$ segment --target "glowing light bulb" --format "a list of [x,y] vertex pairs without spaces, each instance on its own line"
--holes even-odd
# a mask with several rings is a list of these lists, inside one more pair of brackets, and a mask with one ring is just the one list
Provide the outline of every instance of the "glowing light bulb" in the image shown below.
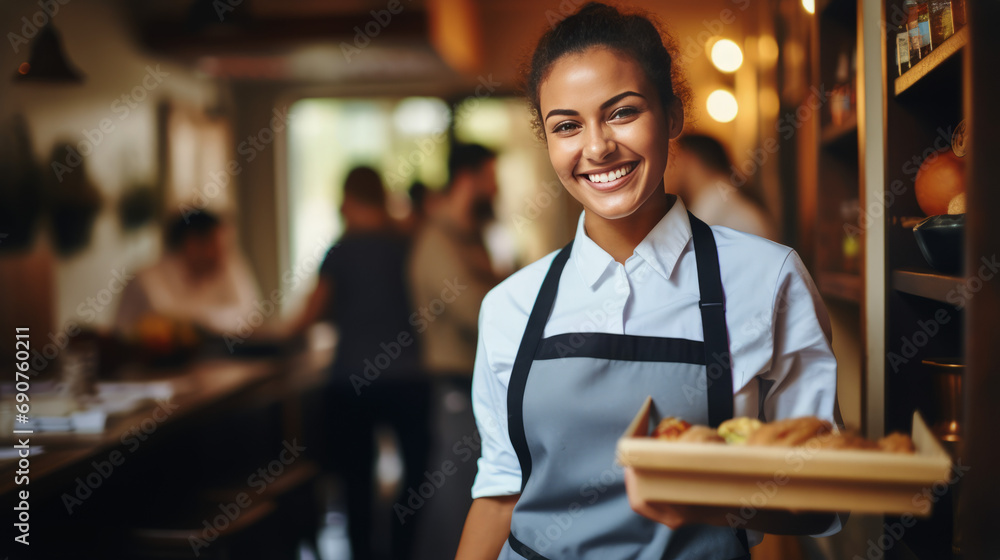
[[714,65],[720,70],[724,72],[734,72],[742,65],[743,59],[743,54],[741,49],[734,41],[727,39],[720,39],[711,47],[711,59]]
[[721,123],[725,123],[733,121],[738,113],[738,104],[734,96],[731,92],[720,89],[713,92],[708,96],[706,105],[709,115],[715,120]]
[[802,0],[802,6],[808,13],[813,14],[815,13],[815,0]]

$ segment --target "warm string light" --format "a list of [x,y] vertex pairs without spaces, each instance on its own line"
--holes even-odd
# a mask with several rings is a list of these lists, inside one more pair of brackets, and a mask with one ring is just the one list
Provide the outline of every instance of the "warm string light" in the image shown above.
[[734,120],[738,112],[738,104],[736,98],[730,91],[719,89],[713,92],[708,96],[706,104],[707,110],[710,116],[715,120],[721,123],[727,123]]
[[711,59],[713,63],[720,71],[729,73],[734,72],[741,66],[744,58],[741,48],[733,41],[729,39],[719,39],[711,48]]
[[[713,37],[707,42],[706,47],[712,64],[720,71],[726,73],[736,72],[742,65],[744,57],[741,47],[732,40],[719,37]],[[708,96],[706,103],[709,116],[717,122],[726,123],[733,121],[738,113],[738,104],[732,92],[725,89],[717,89]]]

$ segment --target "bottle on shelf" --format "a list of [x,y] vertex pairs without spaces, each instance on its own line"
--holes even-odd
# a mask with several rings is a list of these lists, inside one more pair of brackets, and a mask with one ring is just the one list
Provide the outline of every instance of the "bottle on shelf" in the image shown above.
[[904,4],[904,9],[907,14],[906,28],[909,40],[909,61],[912,66],[922,58],[921,51],[921,46],[922,42],[920,36],[917,4],[916,0],[906,0]]
[[922,58],[928,56],[930,52],[936,45],[932,42],[930,16],[927,0],[918,1],[916,6],[917,14],[917,23],[920,39],[920,50]]
[[[858,229],[845,227],[841,243],[841,261],[840,265],[843,272],[857,275],[860,271],[861,241]],[[857,224],[860,211],[860,206],[858,197],[841,201],[840,212],[841,218],[845,224]]]
[[897,76],[901,76],[904,73],[911,67],[910,58],[910,43],[909,34],[906,25],[907,18],[905,12],[899,11],[897,4],[896,6],[896,19],[893,20],[895,31],[894,35],[897,67]]
[[953,9],[951,0],[929,0],[929,6],[931,37],[931,42],[934,47],[938,46],[954,33]]
[[966,16],[965,0],[953,0],[952,5],[952,11],[954,31],[956,32],[965,26],[967,21]]
[[849,64],[847,52],[843,52],[839,55],[835,78],[835,84],[833,88],[830,101],[831,121],[833,125],[839,126],[846,122],[850,111],[849,70]]

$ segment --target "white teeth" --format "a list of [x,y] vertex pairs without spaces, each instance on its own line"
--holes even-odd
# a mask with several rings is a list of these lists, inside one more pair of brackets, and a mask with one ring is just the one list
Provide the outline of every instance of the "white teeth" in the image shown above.
[[634,168],[630,163],[616,170],[610,172],[598,174],[588,174],[587,176],[590,181],[596,183],[604,183],[618,179],[630,173]]

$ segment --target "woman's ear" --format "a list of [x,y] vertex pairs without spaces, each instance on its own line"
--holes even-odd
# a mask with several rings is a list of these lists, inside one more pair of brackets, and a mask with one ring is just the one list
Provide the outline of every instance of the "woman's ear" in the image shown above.
[[681,133],[684,126],[684,116],[683,103],[676,97],[668,108],[667,113],[669,132],[669,139],[676,139]]

